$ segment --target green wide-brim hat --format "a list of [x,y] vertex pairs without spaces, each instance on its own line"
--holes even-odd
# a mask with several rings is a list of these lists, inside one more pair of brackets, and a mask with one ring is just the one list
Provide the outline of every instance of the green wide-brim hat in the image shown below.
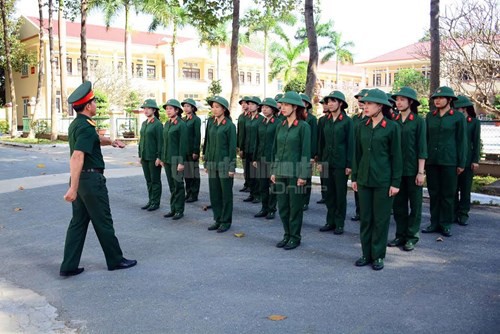
[[212,107],[213,103],[216,102],[221,105],[227,110],[229,111],[229,105],[228,101],[224,98],[220,96],[214,96],[208,100],[209,105]]
[[390,93],[386,93],[387,98],[389,102],[394,104],[397,102],[392,98],[392,94]]
[[305,108],[305,106],[301,97],[297,92],[291,91],[287,91],[283,96],[278,102],[281,103],[287,103],[293,105],[294,105]]
[[274,100],[278,102],[282,97],[283,99],[283,94],[281,93],[279,93],[275,96]]
[[405,86],[403,87],[401,87],[396,93],[392,94],[392,97],[395,101],[397,97],[398,96],[405,97],[409,99],[413,100],[417,107],[418,105],[419,107],[420,103],[417,97],[417,92],[413,89],[409,87]]
[[324,104],[325,103],[325,99],[323,98],[319,100],[320,105],[321,104]]
[[370,90],[368,89],[363,89],[355,95],[353,96],[357,99],[358,97],[362,97]]
[[247,100],[251,97],[247,96],[245,96],[241,99],[240,99],[238,103],[241,105],[243,101],[244,102],[249,101]]
[[384,91],[374,88],[376,89],[372,89],[368,90],[360,100],[360,102],[372,102],[385,105],[391,107],[392,107],[391,103],[388,101],[386,93]]
[[307,94],[301,93],[300,96],[303,101],[308,102],[311,106],[312,104],[312,103],[309,97],[310,96],[305,95]]
[[459,95],[458,94],[457,99],[454,103],[454,107],[457,108],[464,108],[473,106],[473,103],[467,97],[462,95]]
[[147,108],[145,107],[152,108],[158,110],[160,109],[157,104],[156,100],[154,99],[146,99],[142,105],[141,108]]
[[452,98],[453,101],[457,100],[457,98],[452,88],[446,86],[442,86],[437,89],[431,97],[433,99],[437,97],[447,97]]
[[165,109],[166,109],[166,106],[172,106],[178,108],[182,110],[182,107],[180,103],[177,99],[170,99],[165,102],[162,107]]
[[252,102],[258,105],[260,105],[262,101],[261,100],[259,97],[255,96],[251,96],[244,100],[247,102]]
[[342,101],[342,103],[343,101],[346,109],[348,107],[348,103],[346,101],[345,95],[341,92],[337,90],[330,92],[328,95],[323,98],[323,100],[325,103],[327,99],[330,98]]
[[261,106],[265,105],[270,107],[276,110],[277,112],[278,108],[277,103],[274,98],[266,98],[260,103],[260,107]]
[[184,104],[188,104],[192,106],[193,107],[195,112],[197,111],[197,108],[196,103],[193,99],[189,98],[185,99],[185,100],[181,102],[181,106],[184,106]]

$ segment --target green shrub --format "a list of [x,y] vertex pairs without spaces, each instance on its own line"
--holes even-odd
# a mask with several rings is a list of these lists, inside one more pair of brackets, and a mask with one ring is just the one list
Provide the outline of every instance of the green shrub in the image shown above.
[[9,126],[8,122],[4,120],[0,120],[0,134],[5,134],[9,133]]

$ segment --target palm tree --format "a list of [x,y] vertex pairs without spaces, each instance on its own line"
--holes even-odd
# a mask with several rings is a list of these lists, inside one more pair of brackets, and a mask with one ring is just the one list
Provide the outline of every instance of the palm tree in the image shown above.
[[289,38],[279,26],[275,29],[275,33],[281,38],[282,42],[273,42],[270,47],[271,61],[270,65],[271,71],[269,75],[270,80],[273,80],[282,74],[285,82],[297,76],[305,77],[307,65],[307,61],[300,61],[299,59],[301,55],[307,47],[307,40],[303,40],[298,44],[293,44]]
[[353,55],[349,48],[354,46],[354,43],[350,41],[346,42],[342,42],[342,33],[332,32],[329,37],[329,41],[327,45],[323,46],[320,50],[321,52],[326,51],[321,60],[322,64],[328,61],[335,56],[336,66],[336,78],[335,82],[338,86],[339,70],[339,63],[353,63]]
[[305,94],[309,96],[313,95],[313,91],[316,84],[317,78],[316,72],[318,63],[319,54],[318,50],[317,33],[315,28],[314,19],[314,13],[313,0],[305,0],[304,14],[306,26],[307,36],[309,52],[309,60],[307,70],[307,74],[306,87]]
[[238,103],[239,97],[239,79],[238,58],[240,18],[240,0],[233,0],[232,24],[232,28],[231,45],[230,54],[231,76],[232,86],[230,100],[230,108],[233,113],[236,112],[236,108]]
[[210,48],[216,48],[217,56],[217,69],[216,74],[217,72],[216,80],[220,80],[220,46],[227,44],[229,36],[227,30],[227,21],[221,21],[216,28],[208,32],[199,31],[200,39],[200,44],[206,44]]
[[440,76],[440,45],[439,22],[439,8],[440,4],[439,0],[430,0],[430,33],[431,55],[431,64],[430,87],[430,94],[433,94],[440,84],[439,80]]

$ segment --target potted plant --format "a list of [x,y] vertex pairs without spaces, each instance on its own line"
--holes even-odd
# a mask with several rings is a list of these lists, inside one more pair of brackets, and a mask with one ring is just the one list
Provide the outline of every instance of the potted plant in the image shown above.
[[106,132],[109,127],[109,124],[107,122],[99,121],[96,126],[96,131],[97,131],[99,135],[105,135]]

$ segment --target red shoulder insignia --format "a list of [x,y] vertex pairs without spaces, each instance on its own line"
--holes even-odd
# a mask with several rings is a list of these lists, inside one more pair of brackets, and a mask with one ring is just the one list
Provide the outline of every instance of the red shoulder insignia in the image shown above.
[[414,115],[411,113],[409,116],[409,120],[412,121],[414,120]]
[[270,123],[272,123],[276,122],[275,121],[274,117],[273,119],[272,117],[270,121],[272,122]]
[[333,114],[329,113],[328,112],[327,119],[331,119],[332,115]]
[[222,125],[225,125],[226,123],[226,119],[223,119],[222,121]]
[[454,115],[454,111],[452,110],[450,110],[449,113],[449,115]]
[[391,118],[394,119],[397,117],[395,113],[393,111],[391,114]]
[[176,118],[173,122],[175,126],[176,125],[177,125],[178,122]]
[[368,126],[370,124],[371,118],[370,118],[366,121],[365,125]]
[[[397,120],[399,120],[401,118],[401,114],[399,114],[394,118]],[[410,116],[411,116],[411,115],[410,114]]]
[[340,121],[343,120],[343,114],[341,113],[338,118]]
[[438,112],[438,110],[436,110],[431,114],[434,116],[436,116]]
[[285,119],[282,123],[282,126],[285,126],[286,122],[286,121]]
[[293,123],[294,126],[297,126],[299,122],[298,122],[297,118]]
[[87,121],[91,126],[96,127],[97,123],[96,125],[96,122],[90,119],[87,119]]
[[467,119],[467,120],[469,123],[472,122],[472,117],[469,116]]
[[386,120],[384,120],[386,119],[382,120],[381,125],[384,129],[385,128],[387,124]]

